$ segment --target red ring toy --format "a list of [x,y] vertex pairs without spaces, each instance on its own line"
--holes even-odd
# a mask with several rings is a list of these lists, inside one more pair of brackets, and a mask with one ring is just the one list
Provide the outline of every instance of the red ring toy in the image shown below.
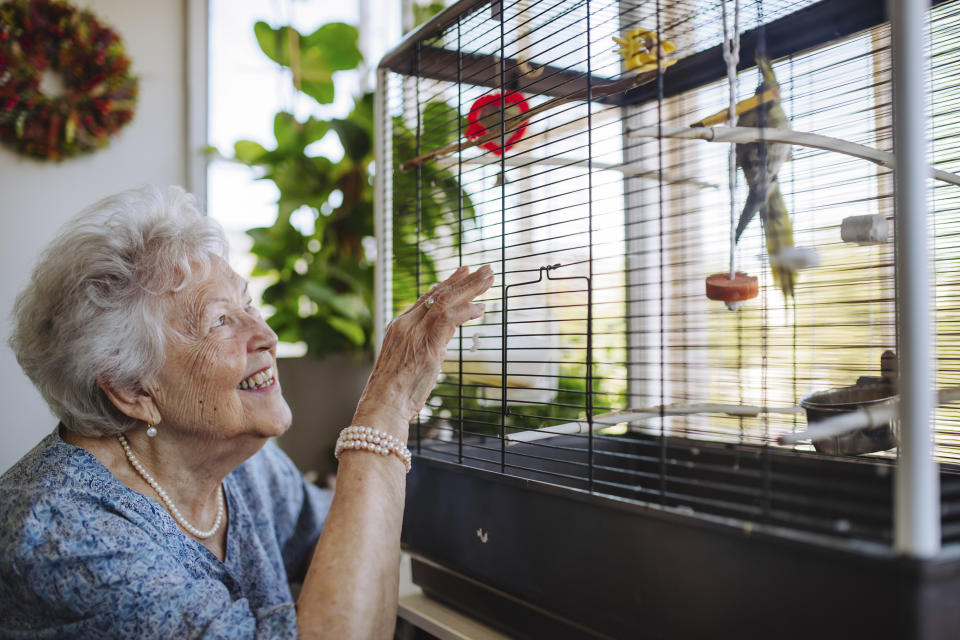
[[[491,133],[487,126],[481,122],[481,118],[494,119],[499,126],[499,113],[501,109],[501,96],[505,102],[504,117],[510,127],[509,120],[516,115],[509,113],[514,108],[519,109],[520,114],[526,113],[530,108],[528,103],[519,92],[511,91],[503,95],[499,92],[483,96],[476,100],[472,106],[467,117],[468,126],[465,132],[467,137],[475,140]],[[529,121],[524,120],[521,124],[514,129],[506,139],[505,144],[506,150],[510,150],[524,135]],[[480,146],[498,155],[502,154],[499,137],[495,140],[484,141]]]

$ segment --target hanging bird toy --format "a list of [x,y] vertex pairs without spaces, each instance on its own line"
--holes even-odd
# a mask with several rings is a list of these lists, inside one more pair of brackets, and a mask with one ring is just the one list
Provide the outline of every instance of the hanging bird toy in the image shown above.
[[[735,148],[730,148],[728,155],[728,184],[730,192],[730,260],[728,273],[711,274],[706,280],[706,294],[709,299],[724,302],[729,310],[737,311],[744,302],[759,295],[758,278],[736,270],[736,235],[734,231],[734,220],[736,215],[734,195],[736,190],[736,157]],[[736,72],[739,61],[740,43],[738,25],[739,4],[736,5],[732,33],[729,33],[725,5],[722,3],[723,17],[723,56],[727,69],[727,79],[729,98],[727,117],[732,119],[736,112]]]
[[631,71],[642,72],[655,71],[659,68],[665,68],[672,65],[677,61],[672,55],[677,47],[669,40],[661,41],[657,33],[642,29],[635,29],[626,33],[622,38],[614,36],[613,40],[622,47],[615,52],[620,54],[627,69]]
[[508,151],[524,136],[529,120],[521,117],[531,109],[521,93],[511,91],[504,94],[499,92],[482,96],[473,103],[468,115],[468,125],[464,134],[471,140],[482,140],[479,145],[497,155],[502,155],[501,142],[503,137],[500,132],[501,115],[504,122],[517,122],[510,133],[505,136],[504,148]]
[[723,301],[732,310],[736,310],[745,301],[756,297],[759,291],[758,278],[737,270],[732,280],[727,272],[712,274],[706,280],[706,294],[709,300]]

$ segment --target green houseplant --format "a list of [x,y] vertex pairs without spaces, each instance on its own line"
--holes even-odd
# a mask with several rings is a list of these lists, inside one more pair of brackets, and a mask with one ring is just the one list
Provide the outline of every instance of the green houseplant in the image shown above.
[[[280,438],[280,444],[300,468],[324,476],[333,469],[333,443],[339,430],[351,419],[353,407],[369,371],[373,347],[373,257],[367,253],[374,236],[373,144],[375,132],[372,93],[355,97],[348,116],[328,119],[319,115],[335,98],[334,73],[358,68],[362,60],[356,27],[341,23],[326,24],[306,36],[289,26],[274,27],[260,21],[253,29],[261,50],[269,59],[287,69],[294,87],[318,105],[315,114],[302,119],[283,109],[274,115],[272,145],[243,139],[234,144],[234,160],[255,169],[259,179],[272,181],[278,192],[276,217],[271,225],[248,230],[256,263],[252,275],[269,280],[262,299],[272,309],[266,320],[284,342],[305,342],[308,358],[281,358],[278,362],[284,381],[284,391],[299,426]],[[462,219],[473,218],[473,207],[452,173],[431,166],[429,179],[423,183],[427,222],[418,230],[411,221],[394,224],[395,239],[417,247],[421,241],[450,236],[459,205]],[[409,265],[396,265],[394,296],[399,305],[416,293],[416,275]],[[416,138],[400,117],[391,118],[393,148],[415,148]],[[446,109],[454,124],[431,134],[450,141],[457,135],[457,111],[442,103],[430,103],[424,119]],[[430,285],[437,275],[428,256],[422,255],[419,273],[422,283]],[[333,158],[315,151],[323,138],[340,145],[343,154]],[[394,188],[409,188],[410,176],[400,175]],[[303,225],[304,212],[313,223]]]
[[[353,110],[344,118],[297,118],[286,110],[275,114],[273,131],[275,143],[271,149],[249,139],[234,143],[235,160],[260,171],[260,178],[274,182],[279,193],[276,221],[269,227],[249,229],[257,262],[252,276],[267,276],[271,281],[262,298],[274,310],[267,320],[283,342],[305,341],[309,354],[318,358],[333,353],[368,354],[373,348],[373,261],[365,249],[373,238],[373,143],[374,137],[373,94],[368,93],[354,98]],[[294,87],[321,105],[334,102],[333,73],[356,69],[362,60],[356,27],[342,23],[327,23],[306,36],[289,26],[274,27],[258,21],[254,32],[262,52],[275,62],[289,69]],[[462,219],[473,218],[473,206],[452,173],[433,167],[424,190],[424,224],[419,228],[401,222],[395,230],[397,238],[414,246],[443,234],[447,235],[459,198]],[[450,123],[429,133],[431,145],[448,142],[458,136],[456,110],[441,102],[431,102],[425,106],[423,120]],[[332,133],[344,151],[339,161],[311,152],[311,145]],[[416,138],[400,117],[392,118],[394,146],[414,148]],[[401,264],[395,277],[397,300],[406,300],[412,294],[410,282],[416,279]],[[291,224],[291,216],[303,207],[311,213],[315,225],[308,234]],[[420,280],[431,281],[437,276],[428,255],[422,254]],[[410,176],[398,174],[396,188],[405,188]]]

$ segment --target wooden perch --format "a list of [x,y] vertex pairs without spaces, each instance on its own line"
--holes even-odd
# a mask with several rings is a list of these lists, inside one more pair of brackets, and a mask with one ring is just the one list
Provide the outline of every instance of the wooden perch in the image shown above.
[[[744,127],[705,127],[649,126],[629,130],[628,135],[633,137],[658,138],[700,139],[712,142],[742,143],[761,142],[783,143],[836,152],[869,161],[890,169],[895,169],[895,157],[893,153],[885,152],[863,145],[822,135],[785,129]],[[960,176],[949,172],[933,169],[932,174],[935,179],[951,184],[960,186]]]
[[[774,99],[779,99],[780,95],[778,88],[771,88],[735,104],[735,115],[741,115],[747,111],[751,110],[761,104],[767,103]],[[725,109],[700,120],[690,125],[692,127],[701,127],[717,125],[729,121],[729,109]]]
[[[503,123],[507,135],[535,116],[563,104],[591,99],[598,99],[618,93],[622,93],[655,80],[658,72],[654,71],[629,76],[615,82],[596,86],[574,92],[567,96],[552,98],[520,115],[506,119]],[[458,141],[420,155],[404,162],[400,166],[401,170],[406,171],[437,157],[464,150],[487,142],[499,140],[502,132],[498,129],[478,138]]]

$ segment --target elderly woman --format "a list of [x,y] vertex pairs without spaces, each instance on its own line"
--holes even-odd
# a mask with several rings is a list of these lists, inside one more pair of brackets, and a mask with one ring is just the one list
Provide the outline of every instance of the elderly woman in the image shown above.
[[[409,420],[419,411],[437,378],[445,348],[459,324],[482,314],[481,305],[470,302],[490,286],[494,277],[487,266],[471,273],[463,267],[392,322],[352,422],[338,440],[339,472],[334,497],[307,483],[270,438],[282,434],[292,421],[276,369],[276,337],[251,304],[245,281],[228,267],[224,234],[214,221],[198,213],[193,198],[177,188],[144,188],[105,199],[70,221],[44,254],[16,305],[10,343],[22,367],[48,403],[61,424],[0,479],[0,637],[208,638],[385,637],[392,633],[396,607],[400,531],[409,454],[405,446]],[[303,583],[295,603],[288,584]]]

